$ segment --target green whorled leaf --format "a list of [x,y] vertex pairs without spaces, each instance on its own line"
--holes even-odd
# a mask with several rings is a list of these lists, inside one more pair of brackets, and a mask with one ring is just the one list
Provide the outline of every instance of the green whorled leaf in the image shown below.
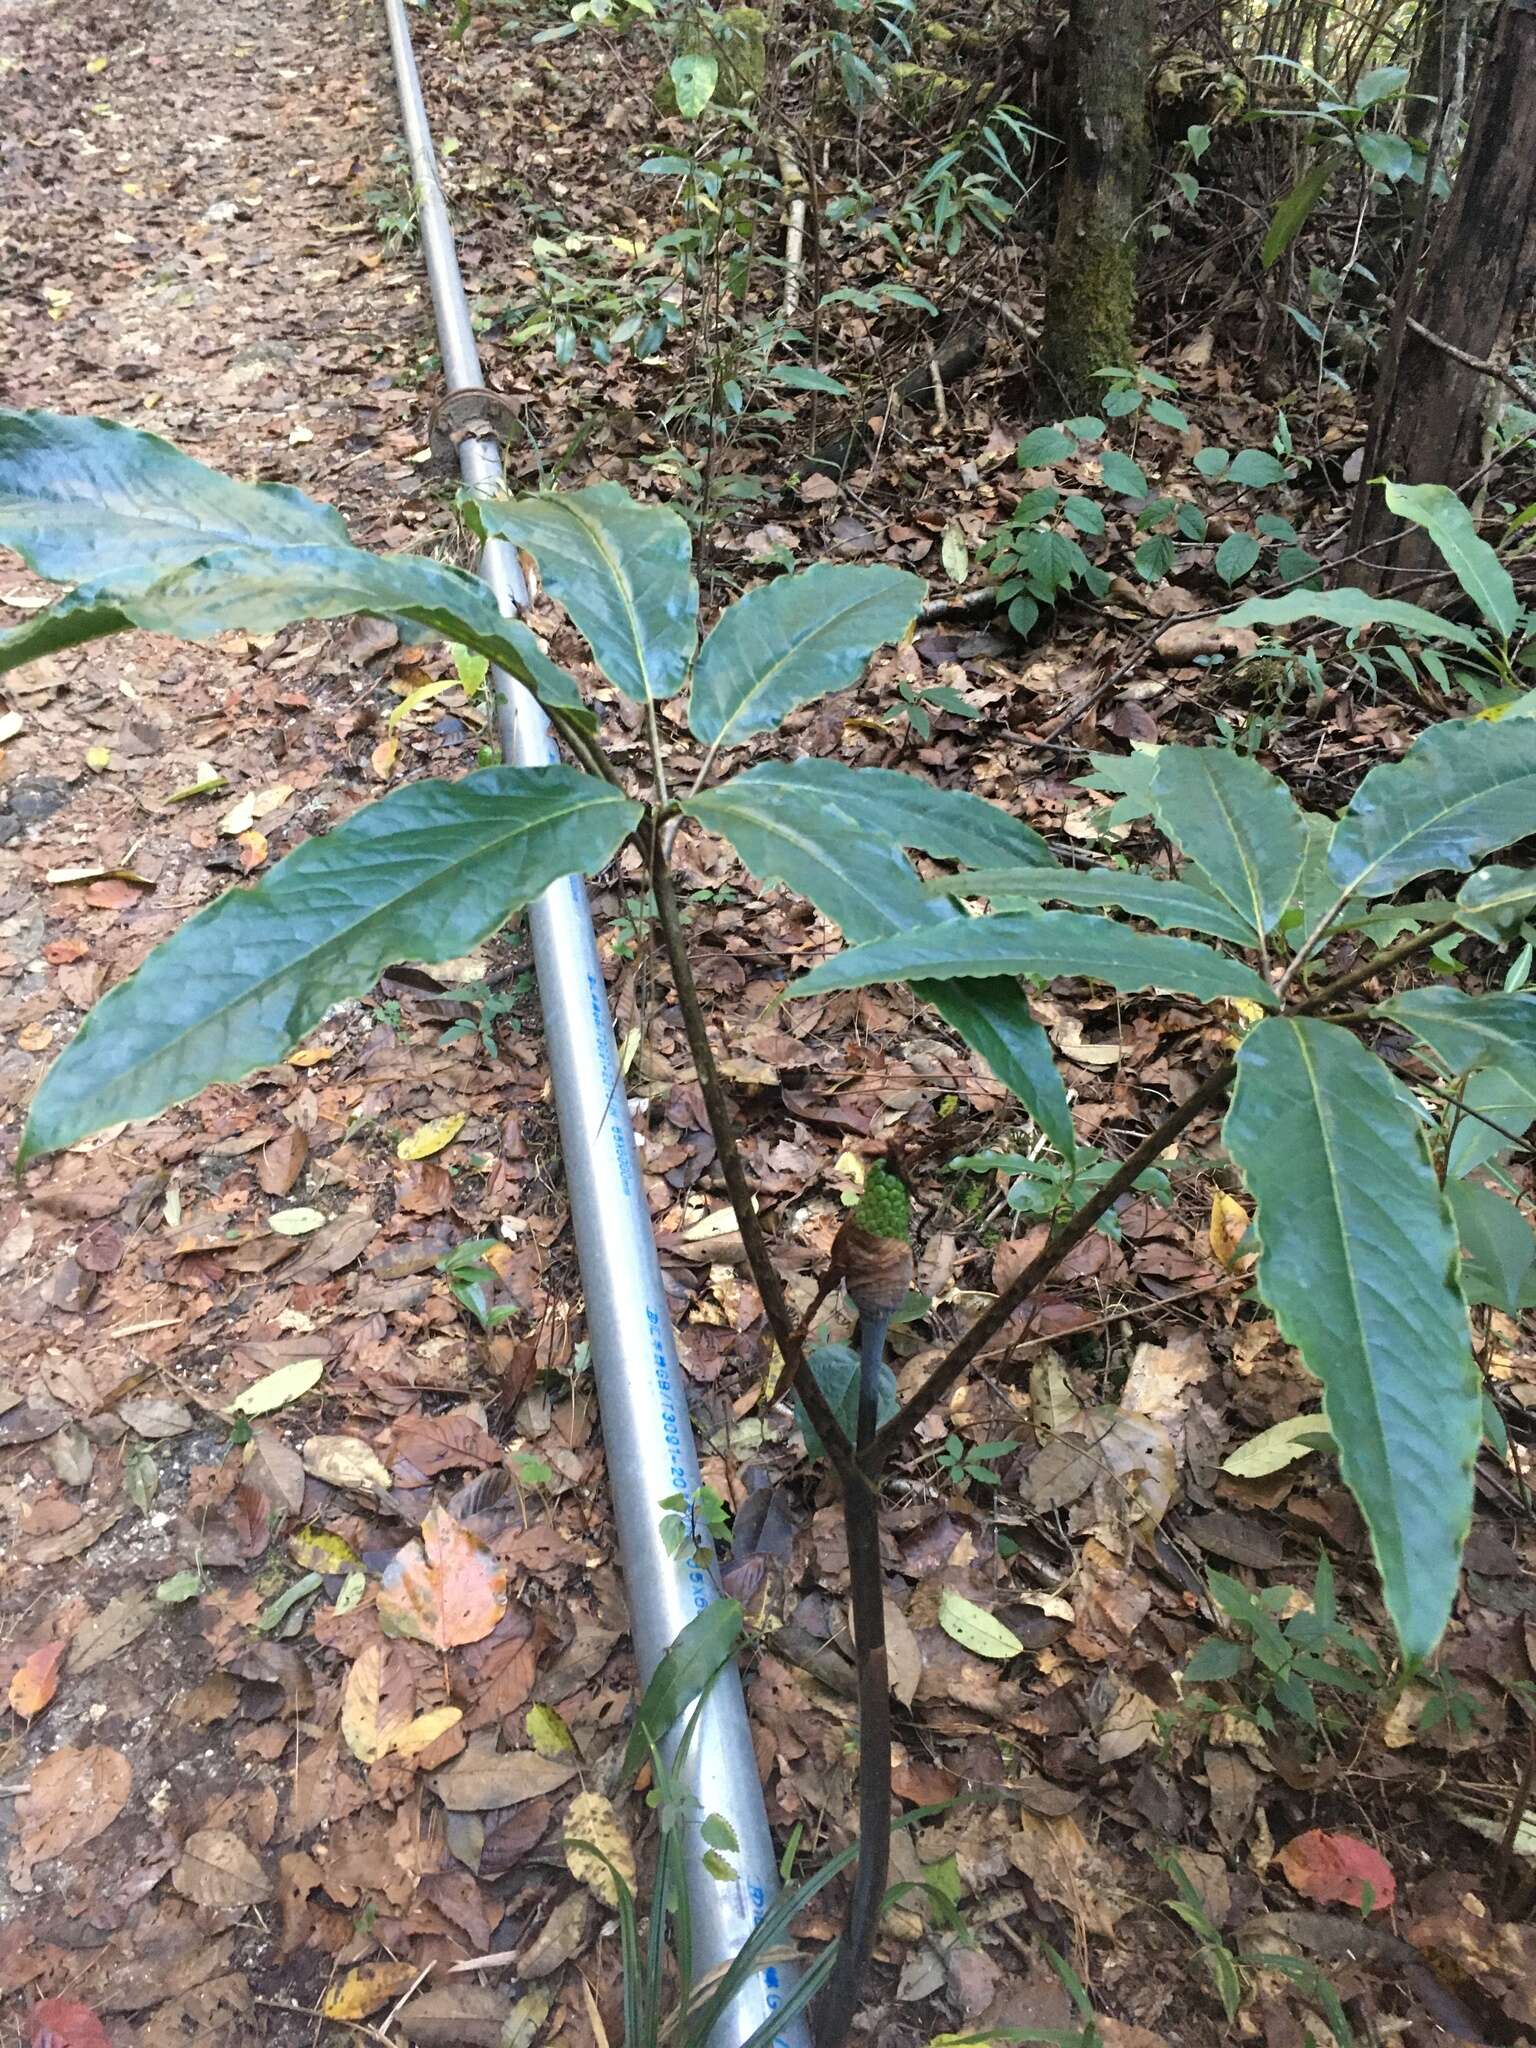
[[1351,587],[1329,591],[1295,590],[1279,596],[1250,598],[1220,617],[1223,624],[1234,627],[1266,627],[1281,626],[1317,619],[1354,630],[1384,624],[1414,639],[1443,639],[1475,653],[1483,651],[1483,643],[1473,629],[1401,600],[1373,596]]
[[1457,1239],[1412,1099],[1377,1059],[1341,1027],[1306,1019],[1265,1018],[1243,1040],[1223,1139],[1257,1203],[1258,1287],[1284,1335],[1322,1382],[1342,1473],[1364,1512],[1398,1638],[1407,1653],[1421,1659],[1435,1647],[1449,1617],[1471,1512],[1473,1467],[1481,1432],[1481,1402],[1464,1301],[1456,1285]]
[[1384,488],[1389,509],[1426,530],[1446,563],[1489,624],[1506,642],[1514,633],[1521,613],[1512,577],[1491,546],[1481,538],[1472,514],[1453,489],[1441,483],[1403,484],[1389,481]]
[[1462,1249],[1461,1283],[1469,1302],[1489,1305],[1513,1317],[1532,1303],[1533,1281],[1536,1277],[1536,1239],[1531,1226],[1516,1205],[1481,1182],[1465,1179],[1448,1181],[1446,1191]]
[[1493,865],[1471,874],[1459,889],[1453,909],[1458,922],[1479,935],[1499,944],[1512,938],[1536,912],[1536,870]]
[[466,496],[460,500],[468,522],[483,534],[511,540],[535,557],[544,584],[586,638],[603,673],[630,697],[641,703],[674,695],[686,678],[696,648],[698,591],[691,569],[691,541],[685,521],[667,508],[639,503],[615,483],[601,483],[573,491],[510,499]]
[[1445,986],[1409,990],[1378,1005],[1374,1014],[1390,1017],[1429,1047],[1453,1075],[1492,1064],[1513,1072],[1526,1071],[1536,1083],[1536,995],[1508,994],[1473,995]]
[[1034,867],[987,869],[938,878],[925,885],[926,893],[965,897],[985,897],[998,907],[1023,908],[1025,901],[1058,902],[1082,908],[1114,907],[1167,929],[1200,931],[1250,949],[1257,942],[1254,928],[1218,897],[1189,885],[1111,869],[1083,871]]
[[232,889],[188,922],[93,1008],[75,1039],[50,1069],[32,1105],[20,1159],[60,1149],[108,1123],[151,1116],[217,1081],[231,1081],[283,1057],[337,1002],[365,994],[388,964],[463,955],[551,882],[568,873],[602,867],[639,816],[639,808],[596,779],[566,766],[488,769],[456,783],[428,780],[407,785],[355,813],[333,832],[300,846],[253,887]]
[[883,982],[919,982],[956,976],[1074,976],[1104,982],[1126,993],[1155,987],[1205,999],[1234,998],[1274,1007],[1274,992],[1255,971],[1194,941],[1145,933],[1106,919],[1071,911],[1041,911],[961,920],[932,929],[910,930],[852,947],[815,968],[789,991],[795,997]]
[[1239,581],[1250,572],[1258,561],[1261,553],[1261,543],[1254,534],[1238,530],[1228,534],[1217,549],[1214,565],[1223,582],[1230,586]]
[[709,745],[734,745],[752,734],[772,730],[793,710],[815,698],[852,686],[877,648],[905,637],[927,590],[921,578],[884,565],[859,566],[823,564],[759,587],[728,607],[704,643],[695,669],[689,703],[690,730]]
[[687,52],[673,60],[669,69],[679,115],[688,120],[696,118],[709,103],[716,89],[719,73],[719,59],[711,54],[699,52]]
[[1536,816],[1536,721],[1448,721],[1425,730],[1399,762],[1379,765],[1365,775],[1334,832],[1328,870],[1340,887],[1368,897],[1386,894],[1429,872],[1468,869],[1479,859],[1528,833]]
[[[781,882],[806,897],[853,942],[961,920],[954,905],[928,896],[900,847],[913,844],[940,857],[1031,860],[1029,829],[977,799],[939,791],[897,771],[853,770],[833,761],[766,763],[690,799],[687,807],[700,822],[729,839],[746,866],[762,879]],[[952,981],[922,992],[1009,1088],[1069,1160],[1076,1153],[1070,1111],[1048,1040],[1016,988]]]
[[105,420],[21,411],[0,411],[0,543],[17,550],[37,573],[60,582],[115,581],[129,572],[152,577],[223,546],[250,543],[282,546],[347,545],[347,532],[338,512],[287,486],[242,484],[197,461],[158,437]]
[[645,1689],[625,1753],[622,1777],[629,1781],[649,1758],[652,1744],[659,1747],[686,1709],[696,1700],[731,1657],[741,1637],[743,1612],[740,1601],[718,1598],[691,1618],[660,1660]]
[[1220,747],[1168,745],[1159,753],[1151,785],[1153,812],[1160,827],[1196,865],[1209,886],[1258,932],[1271,931],[1293,899],[1306,853],[1307,830],[1303,814],[1282,783],[1252,759]]

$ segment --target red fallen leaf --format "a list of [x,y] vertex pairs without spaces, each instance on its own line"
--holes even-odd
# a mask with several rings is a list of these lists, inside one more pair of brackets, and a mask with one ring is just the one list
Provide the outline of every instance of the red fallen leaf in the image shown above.
[[112,2048],[109,2038],[99,2018],[88,2007],[76,2000],[58,1997],[44,2000],[31,2008],[29,2015],[31,2048]]
[[376,1605],[385,1634],[410,1637],[443,1649],[479,1641],[493,1631],[508,1609],[507,1573],[483,1541],[461,1527],[446,1509],[435,1506],[422,1523],[422,1540],[405,1545],[386,1566]]
[[8,1691],[9,1704],[15,1712],[29,1719],[41,1711],[53,1698],[57,1685],[58,1669],[67,1645],[61,1641],[43,1645],[31,1652],[12,1676]]
[[1364,1907],[1367,1885],[1370,1889],[1370,1910],[1379,1912],[1391,1905],[1395,1896],[1395,1877],[1389,1865],[1374,1848],[1350,1834],[1311,1830],[1291,1840],[1278,1854],[1277,1860],[1294,1890],[1322,1904],[1338,1903],[1357,1909]]

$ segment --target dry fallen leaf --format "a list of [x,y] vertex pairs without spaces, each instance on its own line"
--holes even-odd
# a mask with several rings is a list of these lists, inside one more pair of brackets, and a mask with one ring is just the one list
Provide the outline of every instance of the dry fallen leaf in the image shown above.
[[1208,1231],[1210,1247],[1219,1264],[1226,1268],[1231,1268],[1237,1255],[1239,1245],[1249,1226],[1250,1218],[1242,1203],[1218,1187],[1213,1196]]
[[65,1746],[40,1762],[25,1793],[18,1799],[16,1812],[23,1831],[20,1853],[25,1865],[48,1860],[95,1839],[111,1825],[126,1804],[132,1785],[132,1769],[127,1758],[109,1746],[99,1745],[80,1750]]
[[421,1541],[404,1545],[385,1569],[377,1603],[380,1622],[386,1633],[427,1642],[443,1650],[481,1640],[495,1628],[507,1609],[507,1574],[483,1540],[460,1527],[446,1508],[434,1507],[422,1523]]
[[532,1751],[496,1752],[493,1739],[480,1738],[449,1766],[431,1776],[430,1783],[441,1802],[452,1812],[484,1811],[515,1805],[557,1789],[576,1774],[577,1764],[541,1757]]
[[600,1901],[612,1910],[619,1904],[616,1876],[633,1896],[636,1885],[636,1862],[631,1842],[612,1803],[600,1793],[584,1792],[572,1800],[566,1814],[564,1836],[566,1864],[573,1877],[587,1886]]
[[31,2048],[113,2048],[109,2037],[99,2017],[88,2007],[71,1997],[46,1998],[30,2008],[26,2015],[30,2030]]
[[245,1909],[273,1897],[273,1887],[257,1857],[241,1838],[228,1830],[205,1829],[189,1837],[171,1874],[175,1889],[196,1904],[223,1909]]
[[322,2003],[323,2016],[333,2021],[350,2022],[366,2019],[407,1988],[419,1975],[418,1966],[409,1962],[380,1961],[358,1965],[327,1990]]
[[314,1476],[336,1486],[371,1493],[388,1493],[391,1483],[388,1471],[368,1445],[358,1438],[340,1435],[314,1436],[303,1445],[302,1456],[305,1469]]
[[465,1113],[456,1113],[433,1120],[419,1127],[415,1132],[400,1140],[396,1147],[397,1155],[403,1161],[422,1161],[444,1149],[458,1134],[467,1119]]
[[66,1645],[62,1643],[43,1643],[11,1675],[9,1698],[12,1712],[30,1721],[34,1714],[40,1714],[59,1688],[59,1660],[63,1657]]
[[386,1645],[375,1641],[366,1647],[351,1666],[343,1692],[340,1722],[342,1735],[353,1755],[368,1766],[388,1754],[409,1722],[414,1704],[414,1688],[406,1671],[391,1659],[386,1673]]
[[1375,1849],[1355,1836],[1313,1829],[1294,1838],[1279,1850],[1276,1858],[1293,1889],[1321,1904],[1338,1903],[1359,1910],[1365,1906],[1367,1887],[1370,1892],[1370,1911],[1381,1911],[1393,1903],[1397,1886],[1390,1866]]

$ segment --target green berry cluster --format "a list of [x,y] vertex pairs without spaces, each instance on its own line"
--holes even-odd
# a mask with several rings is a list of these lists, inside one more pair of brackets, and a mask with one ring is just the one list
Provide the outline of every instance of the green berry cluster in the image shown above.
[[863,1194],[854,1213],[854,1221],[873,1237],[906,1242],[910,1240],[910,1202],[906,1185],[877,1159],[871,1166],[866,1177]]

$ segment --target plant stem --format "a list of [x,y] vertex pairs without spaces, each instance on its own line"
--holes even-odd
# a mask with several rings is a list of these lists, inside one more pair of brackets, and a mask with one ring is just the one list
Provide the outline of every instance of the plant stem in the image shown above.
[[845,1486],[858,1472],[853,1450],[812,1373],[801,1372],[803,1349],[759,1220],[735,1138],[730,1103],[716,1063],[687,949],[687,940],[660,830],[653,819],[649,830],[653,891],[661,931],[719,1163],[764,1312],[784,1364],[787,1385],[794,1385]]
[[892,1729],[880,1549],[878,1477],[856,1468],[843,1485],[843,1505],[858,1686],[859,1767],[858,1772],[858,1855],[842,1945],[832,1974],[814,2010],[814,2038],[818,2048],[844,2048],[876,1940],[889,1869]]

